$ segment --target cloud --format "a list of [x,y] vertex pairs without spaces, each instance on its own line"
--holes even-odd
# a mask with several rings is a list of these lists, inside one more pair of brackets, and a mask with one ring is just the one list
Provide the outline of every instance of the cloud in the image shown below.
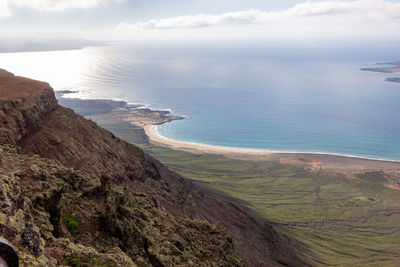
[[206,14],[202,14],[176,17],[172,18],[156,19],[145,21],[141,21],[133,24],[125,23],[121,23],[118,27],[121,29],[125,28],[158,29],[178,29],[191,28],[210,27],[224,25],[236,25],[263,24],[305,22],[314,23],[318,22],[333,23],[338,23],[360,21],[368,22],[372,21],[379,22],[399,22],[400,18],[400,3],[396,3],[384,0],[360,0],[356,1],[330,1],[314,2],[310,1],[298,4],[286,10],[277,12],[264,12],[257,10],[251,10],[218,14],[214,15]]
[[8,1],[6,0],[0,0],[0,19],[3,19],[11,16],[12,13],[11,12],[8,6]]
[[149,28],[160,29],[187,28],[206,27],[218,25],[229,24],[246,24],[253,23],[257,22],[259,18],[263,13],[259,11],[255,10],[250,10],[248,11],[234,12],[215,15],[210,15],[202,14],[191,16],[181,16],[173,18],[162,19],[158,20],[151,20],[143,22],[142,21],[132,25],[139,28],[144,28],[151,29]]
[[[93,8],[106,5],[112,3],[116,3],[124,1],[122,0],[9,0],[9,5],[11,5],[33,9],[41,11],[61,11],[75,9],[86,9]],[[1,2],[6,0],[0,0]]]

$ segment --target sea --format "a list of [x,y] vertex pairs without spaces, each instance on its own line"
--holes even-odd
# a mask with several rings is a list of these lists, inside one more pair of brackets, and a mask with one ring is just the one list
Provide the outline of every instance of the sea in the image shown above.
[[76,92],[66,96],[88,99],[106,99],[123,100],[153,109],[169,110],[175,115],[185,116],[185,120],[178,120],[156,127],[160,135],[176,140],[228,147],[272,150],[277,151],[313,152],[356,156],[368,158],[400,160],[400,83],[384,81],[388,77],[399,77],[400,75],[365,71],[360,68],[379,67],[378,63],[386,63],[400,60],[397,47],[374,46],[369,47],[353,44],[346,47],[335,44],[308,44],[228,43],[134,44],[112,44],[71,50],[32,52],[0,53],[0,67],[19,75],[49,82],[55,90],[70,90]]

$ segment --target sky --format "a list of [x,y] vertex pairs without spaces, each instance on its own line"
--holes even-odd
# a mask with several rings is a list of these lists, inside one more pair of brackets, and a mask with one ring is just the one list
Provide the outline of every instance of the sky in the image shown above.
[[22,38],[36,40],[58,38],[81,39],[101,41],[208,40],[284,40],[345,39],[373,40],[380,39],[400,39],[400,0],[331,0],[325,1],[277,0],[0,0],[0,40],[12,40]]

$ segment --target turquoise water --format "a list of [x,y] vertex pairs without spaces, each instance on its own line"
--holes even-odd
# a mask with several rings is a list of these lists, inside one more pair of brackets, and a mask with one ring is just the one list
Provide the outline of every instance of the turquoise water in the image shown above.
[[171,109],[174,114],[187,116],[186,120],[176,121],[157,127],[161,135],[178,140],[232,147],[265,149],[284,151],[321,152],[376,158],[400,160],[400,84],[385,82],[385,77],[396,77],[396,75],[359,71],[364,67],[374,67],[374,63],[398,60],[396,51],[362,50],[343,50],[332,48],[301,48],[256,46],[248,47],[244,45],[231,49],[224,45],[216,46],[199,45],[190,47],[182,46],[161,47],[152,46],[130,47],[90,47],[82,50],[32,53],[0,54],[0,66],[18,74],[49,81],[56,90],[67,89],[80,91],[75,96],[86,98],[113,98],[146,104],[150,107],[160,109]]

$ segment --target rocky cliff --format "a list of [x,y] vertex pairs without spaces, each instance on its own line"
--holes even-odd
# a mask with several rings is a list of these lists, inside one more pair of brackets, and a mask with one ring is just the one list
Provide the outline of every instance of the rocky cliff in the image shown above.
[[15,76],[5,71],[0,71],[0,236],[9,240],[17,247],[23,266],[245,266],[258,266],[301,265],[302,263],[295,255],[297,245],[277,232],[268,224],[257,221],[233,204],[219,200],[198,189],[188,180],[172,172],[138,148],[122,140],[88,120],[59,105],[50,86],[46,83]]

